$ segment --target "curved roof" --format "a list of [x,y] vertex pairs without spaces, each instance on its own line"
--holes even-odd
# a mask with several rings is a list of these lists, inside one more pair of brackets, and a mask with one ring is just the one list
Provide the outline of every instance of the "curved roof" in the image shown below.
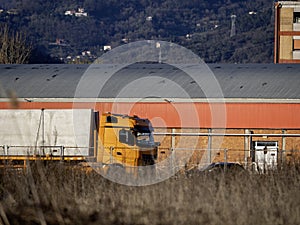
[[223,98],[278,99],[300,99],[300,64],[212,64],[196,66],[190,65],[173,66],[165,64],[138,63],[123,67],[119,70],[119,65],[106,65],[102,64],[86,65],[68,65],[64,64],[50,65],[41,64],[39,65],[0,65],[0,98],[6,98],[9,91],[14,91],[18,98],[72,98],[76,97],[95,98],[191,98]]

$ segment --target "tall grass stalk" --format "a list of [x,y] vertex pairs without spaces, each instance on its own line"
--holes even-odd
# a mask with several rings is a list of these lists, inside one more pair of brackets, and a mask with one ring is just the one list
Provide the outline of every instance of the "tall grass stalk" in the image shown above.
[[287,166],[267,174],[253,174],[247,173],[239,174],[223,173],[213,174],[197,173],[187,176],[182,174],[158,184],[142,187],[129,187],[110,182],[94,172],[87,173],[75,167],[68,167],[56,164],[42,165],[38,163],[32,165],[25,171],[19,171],[8,169],[1,170],[0,193],[0,215],[2,224],[115,224],[248,224],[300,224],[300,165]]

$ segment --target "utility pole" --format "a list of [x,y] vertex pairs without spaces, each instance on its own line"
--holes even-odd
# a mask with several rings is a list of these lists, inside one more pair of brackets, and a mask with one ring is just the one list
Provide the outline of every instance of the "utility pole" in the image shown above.
[[230,37],[232,37],[236,35],[236,28],[235,24],[236,20],[236,15],[231,15],[231,28]]

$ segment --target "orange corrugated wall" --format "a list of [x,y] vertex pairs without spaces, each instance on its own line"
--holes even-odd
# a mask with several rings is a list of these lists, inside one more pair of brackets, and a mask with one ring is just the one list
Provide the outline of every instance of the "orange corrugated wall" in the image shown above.
[[[185,127],[196,127],[207,128],[251,128],[300,129],[300,104],[288,103],[227,103],[224,105],[216,103],[209,104],[207,103],[193,103],[192,105],[188,103],[169,103],[165,102],[157,103],[147,103],[143,102],[137,103],[77,103],[73,106],[73,102],[20,102],[17,109],[39,109],[43,108],[48,109],[91,108],[101,112],[109,112],[133,115],[137,115],[141,117],[149,118],[155,127],[172,127],[176,128]],[[4,102],[0,102],[0,109],[8,109],[13,108],[10,103]],[[212,108],[219,113],[220,114],[212,114]],[[211,122],[213,117],[215,122]],[[198,124],[196,116],[198,118]]]

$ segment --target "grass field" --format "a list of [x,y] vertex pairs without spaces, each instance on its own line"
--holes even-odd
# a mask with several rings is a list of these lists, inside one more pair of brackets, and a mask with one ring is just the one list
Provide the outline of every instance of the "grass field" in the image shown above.
[[300,224],[300,165],[291,165],[272,173],[262,175],[256,174],[229,174],[225,173],[211,174],[193,174],[189,176],[179,175],[163,182],[154,185],[142,187],[129,187],[113,183],[103,178],[95,172],[87,174],[82,171],[51,164],[46,166],[33,166],[25,173],[3,169],[1,173],[0,194],[1,199],[0,210],[1,224],[90,224],[183,224],[256,224],[294,224]]

